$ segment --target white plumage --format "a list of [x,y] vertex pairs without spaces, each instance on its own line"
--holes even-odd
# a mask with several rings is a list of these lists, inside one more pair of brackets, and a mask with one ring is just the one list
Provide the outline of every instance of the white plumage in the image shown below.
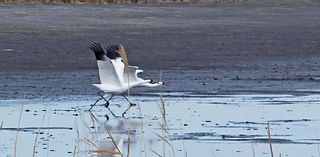
[[[91,110],[93,106],[95,106],[97,102],[103,99],[107,102],[105,105],[108,109],[109,101],[115,95],[120,95],[127,91],[131,88],[137,86],[142,86],[153,87],[163,85],[163,82],[154,82],[151,80],[145,80],[137,76],[140,73],[144,71],[135,66],[131,66],[129,65],[126,69],[123,59],[119,53],[119,49],[122,48],[123,49],[122,45],[111,45],[107,48],[107,52],[106,54],[99,43],[94,43],[90,45],[90,48],[95,54],[97,61],[98,71],[99,69],[100,84],[92,84],[102,92],[97,93],[102,97],[96,101],[89,110]],[[111,96],[108,100],[104,98],[104,94],[111,94]],[[129,100],[130,105],[134,105],[130,102]],[[123,94],[126,100],[128,100]],[[123,114],[127,111],[126,110]]]

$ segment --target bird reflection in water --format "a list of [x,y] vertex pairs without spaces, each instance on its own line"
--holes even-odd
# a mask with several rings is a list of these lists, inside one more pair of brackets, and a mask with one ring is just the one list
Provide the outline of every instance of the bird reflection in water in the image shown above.
[[107,118],[103,121],[99,120],[91,113],[90,113],[96,123],[96,131],[92,133],[94,138],[96,150],[92,151],[94,156],[103,157],[118,157],[127,156],[128,152],[128,148],[133,149],[137,147],[137,136],[142,133],[142,123],[141,119],[137,119],[121,118],[120,117],[111,119]]

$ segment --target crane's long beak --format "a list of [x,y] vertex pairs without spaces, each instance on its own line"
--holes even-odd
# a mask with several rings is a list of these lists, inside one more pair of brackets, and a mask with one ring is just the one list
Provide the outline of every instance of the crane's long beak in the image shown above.
[[154,84],[160,85],[164,85],[165,83],[161,81],[157,82],[155,82],[151,79],[149,83]]

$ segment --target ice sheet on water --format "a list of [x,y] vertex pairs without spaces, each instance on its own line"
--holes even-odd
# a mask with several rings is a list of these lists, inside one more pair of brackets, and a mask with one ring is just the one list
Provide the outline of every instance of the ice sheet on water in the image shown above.
[[[225,95],[201,95],[186,93],[164,93],[163,97],[165,102],[167,124],[166,129],[174,147],[176,156],[185,156],[186,151],[189,156],[209,155],[213,153],[219,156],[252,156],[252,149],[254,149],[257,156],[269,156],[266,127],[268,122],[270,123],[273,141],[276,152],[290,156],[317,156],[317,145],[320,143],[318,130],[320,125],[319,121],[320,95],[301,95],[263,94],[247,95],[243,94]],[[163,153],[162,146],[166,145],[166,151],[170,154],[171,148],[157,136],[163,134],[162,118],[159,107],[160,101],[158,96],[142,94],[131,96],[131,100],[138,104],[130,110],[130,119],[113,118],[107,109],[102,106],[94,107],[92,114],[86,111],[97,97],[93,96],[69,96],[44,99],[20,100],[0,100],[0,120],[3,124],[0,134],[2,141],[0,145],[0,154],[12,155],[16,130],[27,130],[19,133],[18,148],[18,155],[32,154],[34,139],[39,134],[36,150],[40,156],[44,155],[48,152],[53,156],[71,156],[75,146],[79,147],[82,156],[91,156],[95,148],[81,141],[88,139],[93,141],[99,148],[115,150],[106,129],[111,130],[116,142],[120,145],[122,150],[126,150],[128,128],[131,138],[132,156],[138,156],[145,153],[149,156],[156,156],[152,151]],[[119,116],[128,104],[120,98],[115,98],[111,103],[110,108]],[[21,104],[24,104],[21,124],[19,129],[17,127]],[[273,105],[274,102],[284,102],[280,105]]]

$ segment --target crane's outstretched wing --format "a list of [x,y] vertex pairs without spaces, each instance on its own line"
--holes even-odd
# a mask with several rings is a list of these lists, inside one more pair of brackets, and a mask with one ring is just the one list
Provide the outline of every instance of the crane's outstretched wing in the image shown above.
[[96,57],[99,71],[99,75],[101,84],[104,84],[116,86],[120,86],[121,84],[120,80],[114,66],[111,61],[108,57],[106,57],[105,53],[99,43],[92,43],[89,47],[94,53]]
[[106,48],[107,50],[107,54],[106,54],[108,58],[110,58],[115,69],[117,74],[118,74],[118,79],[119,77],[120,82],[124,83],[125,82],[124,77],[124,75],[128,75],[126,74],[127,72],[128,62],[126,53],[122,45],[120,44],[111,44]]
[[98,43],[93,43],[88,47],[94,52],[96,59],[97,60],[105,60],[105,53],[100,44]]
[[107,51],[106,56],[111,59],[117,59],[115,58],[121,57],[119,53],[117,51],[120,49],[120,45],[118,44],[112,44],[107,47],[106,48]]
[[107,47],[107,52],[106,54],[99,43],[94,43],[89,46],[92,51],[94,52],[96,57],[99,70],[99,73],[101,84],[106,85],[111,88],[118,88],[122,86],[125,86],[130,84],[136,86],[138,85],[143,86],[153,87],[156,86],[163,85],[163,82],[154,82],[151,80],[145,80],[139,77],[138,78],[138,73],[140,73],[144,71],[135,66],[129,66],[128,63],[126,53],[122,45],[120,44],[112,44]]

